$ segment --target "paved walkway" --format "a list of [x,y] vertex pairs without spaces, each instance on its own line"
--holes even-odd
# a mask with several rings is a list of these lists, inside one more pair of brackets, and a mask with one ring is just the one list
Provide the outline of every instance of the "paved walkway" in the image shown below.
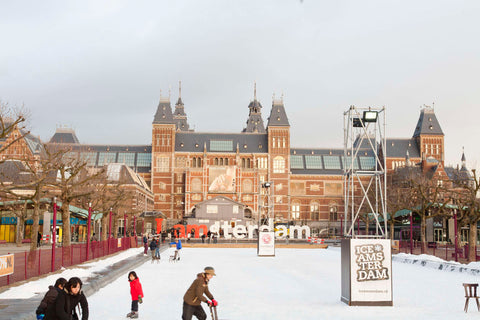
[[[119,277],[125,275],[128,271],[136,268],[152,258],[149,256],[144,256],[143,253],[118,262],[101,272],[92,277],[85,280],[85,285],[83,286],[83,290],[87,298]],[[36,320],[35,311],[43,297],[45,293],[42,293],[28,299],[0,299],[0,320]],[[167,250],[168,246],[163,246],[161,251]]]

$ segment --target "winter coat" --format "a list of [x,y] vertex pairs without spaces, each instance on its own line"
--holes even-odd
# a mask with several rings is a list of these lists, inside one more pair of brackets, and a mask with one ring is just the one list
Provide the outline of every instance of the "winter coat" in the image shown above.
[[36,311],[36,314],[45,314],[48,306],[53,305],[58,295],[62,290],[60,288],[52,286],[49,286],[49,289],[42,300]]
[[88,320],[89,314],[88,303],[86,297],[81,290],[77,295],[73,295],[64,290],[59,293],[55,302],[53,305],[48,307],[45,316],[44,320],[73,320],[80,319],[75,309],[80,302],[82,317],[81,315],[81,320]]
[[148,243],[148,239],[145,235],[143,238],[143,243],[146,244]]
[[138,300],[139,295],[140,296],[143,298],[144,296],[141,283],[140,282],[138,278],[137,278],[132,281],[130,281],[130,288],[131,296],[133,301]]
[[183,298],[185,303],[189,305],[195,306],[199,306],[202,301],[207,303],[207,299],[204,297],[204,293],[210,300],[214,299],[208,288],[208,280],[204,273],[199,273],[185,294]]
[[153,239],[150,243],[149,248],[150,246],[150,250],[154,251],[157,246],[157,242]]
[[181,250],[182,248],[182,244],[180,239],[179,239],[176,245],[177,250]]

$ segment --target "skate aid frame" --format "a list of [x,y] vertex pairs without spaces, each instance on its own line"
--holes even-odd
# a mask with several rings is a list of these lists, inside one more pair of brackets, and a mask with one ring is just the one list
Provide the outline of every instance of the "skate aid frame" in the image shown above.
[[218,320],[218,318],[216,306],[209,305],[211,315],[212,319],[213,320]]

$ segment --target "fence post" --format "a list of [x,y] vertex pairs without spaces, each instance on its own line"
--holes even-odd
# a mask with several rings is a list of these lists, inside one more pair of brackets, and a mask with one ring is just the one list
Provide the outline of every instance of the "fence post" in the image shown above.
[[40,275],[41,258],[41,250],[39,247],[38,251],[39,255],[38,262],[38,275]]
[[25,257],[24,266],[25,272],[24,270],[25,276],[25,281],[27,278],[27,251],[25,251]]
[[53,220],[52,239],[52,254],[51,269],[52,273],[55,269],[55,256],[56,236],[56,218],[57,212],[56,201],[56,197],[54,197],[53,200]]
[[86,258],[87,262],[89,260],[90,248],[90,228],[92,212],[91,202],[90,201],[88,211],[87,230],[87,235],[86,254]]

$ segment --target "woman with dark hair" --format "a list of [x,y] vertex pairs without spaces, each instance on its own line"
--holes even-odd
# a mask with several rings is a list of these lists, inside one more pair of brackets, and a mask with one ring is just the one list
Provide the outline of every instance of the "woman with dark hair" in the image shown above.
[[[88,320],[89,314],[87,299],[81,290],[82,282],[80,278],[76,277],[71,277],[67,283],[63,291],[59,293],[54,305],[47,310],[44,320]],[[76,308],[79,303],[81,307],[81,311],[80,316],[77,312]],[[80,306],[77,310],[80,311]]]

